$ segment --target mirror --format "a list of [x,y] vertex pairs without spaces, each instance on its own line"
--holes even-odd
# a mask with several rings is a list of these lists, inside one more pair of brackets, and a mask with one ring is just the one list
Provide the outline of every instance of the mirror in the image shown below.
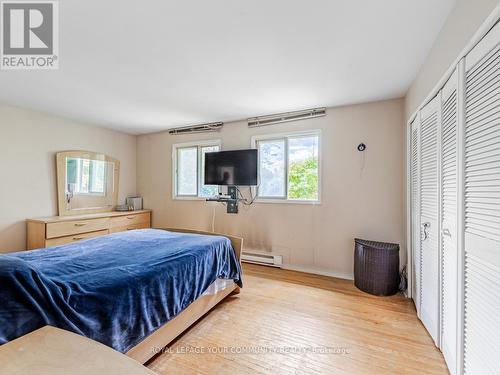
[[106,155],[85,151],[69,151],[57,153],[57,177],[58,191],[59,213],[60,216],[103,212],[112,211],[117,204],[119,181],[119,161]]

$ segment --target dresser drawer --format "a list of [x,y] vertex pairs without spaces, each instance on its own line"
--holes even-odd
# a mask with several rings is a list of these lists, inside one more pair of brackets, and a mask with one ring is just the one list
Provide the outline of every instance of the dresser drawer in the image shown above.
[[105,230],[109,228],[110,218],[98,218],[100,219],[84,220],[72,221],[53,223],[48,223],[46,229],[46,238],[48,239],[84,233],[93,232],[101,230]]
[[142,223],[138,224],[133,224],[126,226],[110,228],[109,232],[112,233],[120,232],[137,229],[143,229],[150,228],[150,224],[148,223]]
[[150,213],[132,214],[123,216],[113,217],[111,219],[110,228],[116,228],[125,227],[133,225],[145,224],[149,226],[150,224]]
[[68,236],[51,239],[46,240],[45,245],[46,247],[57,246],[66,244],[79,241],[85,239],[87,239],[109,234],[109,230],[102,230],[98,231],[88,233],[80,234],[79,234]]

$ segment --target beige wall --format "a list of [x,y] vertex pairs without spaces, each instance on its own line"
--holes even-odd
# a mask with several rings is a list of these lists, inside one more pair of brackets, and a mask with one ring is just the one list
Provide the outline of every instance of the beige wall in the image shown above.
[[[353,272],[353,237],[360,237],[400,243],[404,251],[404,143],[403,99],[329,109],[327,117],[254,129],[248,129],[245,121],[226,124],[220,133],[172,136],[165,132],[138,137],[138,154],[137,169],[138,193],[144,197],[145,206],[153,209],[153,225],[197,228],[207,230],[211,228],[213,209],[216,211],[215,230],[219,232],[241,235],[245,240],[248,247],[274,251],[285,256],[285,261],[290,265],[324,273],[350,277]],[[249,207],[241,206],[239,215],[227,215],[222,204],[202,201],[184,201],[172,199],[172,144],[198,140],[221,139],[223,149],[249,148],[251,135],[286,132],[306,129],[322,129],[322,203],[318,205],[257,203]],[[361,155],[355,148],[361,141],[367,144],[365,169],[361,172]]]
[[457,4],[450,14],[419,73],[407,93],[405,101],[405,119],[408,120],[411,115],[423,101],[442,77],[468,43],[484,21],[498,4],[499,0],[457,0]]
[[105,153],[121,161],[120,191],[120,202],[127,196],[136,193],[136,137],[129,135],[86,125],[32,111],[0,105],[0,252],[25,250],[25,219],[31,217],[57,215],[55,160],[55,153],[59,151],[77,149],[87,150]]

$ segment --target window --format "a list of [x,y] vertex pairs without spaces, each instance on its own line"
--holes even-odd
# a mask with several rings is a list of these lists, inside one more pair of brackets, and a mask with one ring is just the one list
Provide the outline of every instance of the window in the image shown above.
[[184,144],[177,144],[173,146],[173,165],[174,198],[204,198],[213,196],[218,194],[218,186],[208,185],[204,185],[204,165],[205,153],[210,152],[215,152],[220,150],[220,141],[208,141],[203,142]]
[[319,153],[320,131],[315,131],[266,136],[260,136],[252,138],[252,146],[258,149],[259,157],[259,185],[257,189],[257,196],[263,201],[267,200],[274,201],[278,200],[289,201],[308,201],[315,202],[319,201]]

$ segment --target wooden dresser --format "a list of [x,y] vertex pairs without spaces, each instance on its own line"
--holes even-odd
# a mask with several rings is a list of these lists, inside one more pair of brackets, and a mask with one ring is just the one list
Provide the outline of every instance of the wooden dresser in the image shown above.
[[29,250],[60,245],[117,232],[136,229],[151,228],[151,210],[137,210],[139,211],[119,212],[108,212],[96,214],[90,214],[75,216],[57,216],[33,219],[27,219],[27,249]]

